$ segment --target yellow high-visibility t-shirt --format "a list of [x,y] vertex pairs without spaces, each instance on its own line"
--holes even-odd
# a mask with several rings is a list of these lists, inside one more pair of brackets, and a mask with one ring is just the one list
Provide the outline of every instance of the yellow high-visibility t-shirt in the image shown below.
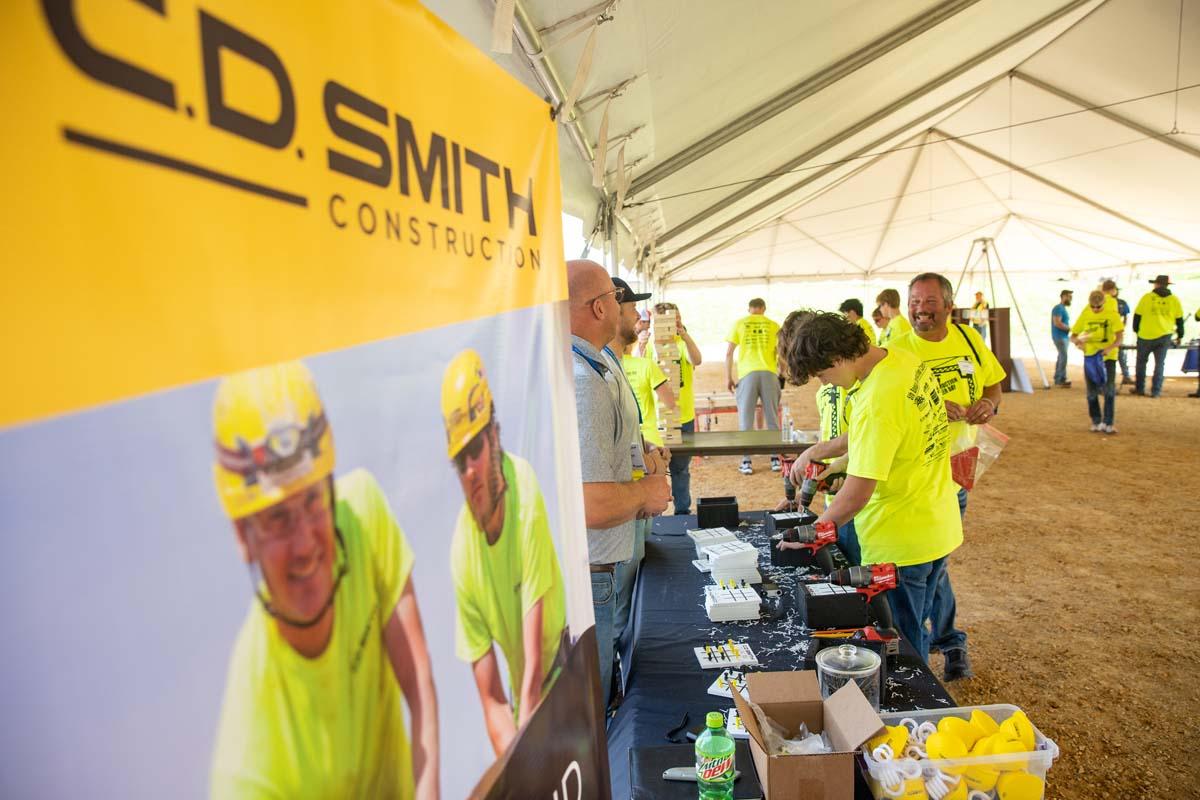
[[[685,423],[695,420],[695,404],[693,378],[694,368],[687,351],[686,342],[679,336],[675,336],[675,343],[680,356],[677,362],[680,373],[680,383],[675,394],[679,411],[680,422]],[[657,362],[657,354],[653,341],[647,351],[648,358]]]
[[823,384],[818,388],[816,396],[816,404],[819,416],[820,440],[825,441],[839,437],[844,431],[844,407],[847,390],[840,386],[833,384]]
[[1177,295],[1173,293],[1163,297],[1152,291],[1146,294],[1139,300],[1134,313],[1140,317],[1138,338],[1148,340],[1176,333],[1176,320],[1183,317],[1182,305]]
[[539,484],[530,463],[505,452],[501,467],[506,484],[504,524],[498,541],[491,546],[465,503],[460,510],[450,551],[450,566],[457,606],[456,656],[471,665],[489,651],[493,643],[498,644],[508,667],[511,703],[515,718],[518,714],[519,696],[524,674],[523,624],[526,613],[542,599],[542,680],[554,664],[565,623],[565,602],[564,585]]
[[899,314],[890,320],[880,333],[877,344],[882,348],[890,341],[912,330],[911,323],[902,315]]
[[767,371],[777,374],[777,336],[780,328],[778,324],[762,314],[750,314],[736,322],[727,338],[728,342],[737,346],[737,376],[739,380],[750,373],[757,371]]
[[[1118,335],[1124,328],[1116,307],[1105,304],[1100,312],[1096,312],[1089,306],[1085,306],[1071,328],[1071,333],[1077,335],[1085,331],[1090,335],[1084,343],[1084,355],[1092,355],[1115,342]],[[1105,362],[1118,360],[1119,351],[1115,348],[1104,357]]]
[[860,317],[857,321],[857,323],[862,330],[866,333],[869,344],[874,345],[877,343],[877,338],[875,332],[874,327],[867,319]]
[[904,566],[929,562],[949,554],[962,543],[962,528],[957,499],[957,486],[952,480],[949,456],[949,427],[942,396],[933,372],[910,352],[891,349],[860,384],[850,404],[848,475],[877,480],[874,493],[854,518],[864,564],[891,562]]
[[273,618],[255,600],[239,633],[230,662],[213,760],[210,791],[213,798],[344,798],[413,797],[413,780],[409,741],[404,722],[403,697],[381,635],[412,573],[413,553],[377,482],[367,471],[358,468],[335,481],[335,521],[345,545],[337,560],[347,571],[335,595],[333,632],[326,650],[315,659],[304,658],[283,639]]
[[[1006,377],[1006,373],[995,356],[983,341],[981,335],[970,326],[949,322],[946,336],[940,341],[929,341],[922,338],[914,330],[889,342],[888,350],[902,349],[912,353],[930,368],[939,383],[943,400],[968,408],[982,397],[984,388],[1000,382]],[[960,420],[950,423],[952,453],[967,449],[975,443],[978,427]]]
[[658,430],[658,419],[655,389],[667,381],[667,377],[655,361],[650,358],[630,355],[623,355],[622,366],[632,388],[641,414],[641,432],[646,441],[662,447],[662,440]]

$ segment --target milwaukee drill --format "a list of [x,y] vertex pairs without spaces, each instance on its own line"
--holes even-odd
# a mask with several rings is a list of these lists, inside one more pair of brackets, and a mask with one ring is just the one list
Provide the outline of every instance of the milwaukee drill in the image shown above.
[[[837,526],[831,521],[823,521],[811,526],[794,527],[787,529],[777,536],[775,545],[772,549],[773,563],[782,566],[806,566],[819,565],[824,572],[831,572],[834,568],[833,557],[826,548],[837,543]],[[783,542],[799,543],[802,547],[783,549],[779,546]]]
[[808,509],[818,492],[828,492],[830,487],[834,480],[845,477],[846,473],[838,473],[818,479],[818,475],[827,468],[828,464],[816,461],[811,461],[806,466],[802,483],[798,495],[798,503],[801,508]]
[[802,579],[810,583],[825,582],[854,588],[862,595],[873,612],[881,628],[890,629],[894,626],[889,604],[883,593],[893,589],[898,585],[897,569],[895,563],[884,563],[871,565],[855,566],[831,571],[827,577],[812,576]]

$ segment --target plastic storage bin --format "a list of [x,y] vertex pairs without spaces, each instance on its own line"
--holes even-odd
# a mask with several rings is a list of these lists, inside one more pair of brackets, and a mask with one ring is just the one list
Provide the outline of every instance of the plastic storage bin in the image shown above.
[[[915,770],[912,764],[907,764],[910,773],[901,780],[896,778],[890,787],[870,775],[870,767],[874,761],[864,745],[861,756],[868,785],[876,800],[923,798],[934,800],[965,798],[997,798],[1014,797],[1023,800],[1041,800],[1044,796],[1046,774],[1059,753],[1059,747],[1031,723],[1035,746],[1032,752],[1014,753],[946,759],[912,759],[919,770],[920,785],[912,774]],[[904,719],[911,719],[919,726],[926,721],[937,725],[945,717],[956,717],[968,722],[973,711],[982,711],[999,724],[1021,709],[1008,703],[988,705],[880,713],[884,725],[897,726]],[[1016,776],[1019,772],[1034,776],[1041,780],[1041,793],[1032,793],[1028,790],[1034,782]],[[1012,790],[1001,793],[1002,788]]]

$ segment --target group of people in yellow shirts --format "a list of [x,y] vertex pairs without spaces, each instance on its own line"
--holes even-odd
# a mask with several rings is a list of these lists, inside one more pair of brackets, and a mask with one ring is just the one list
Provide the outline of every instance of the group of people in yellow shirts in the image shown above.
[[[238,551],[248,567],[254,595],[231,655],[213,758],[210,791],[213,798],[322,797],[439,797],[439,717],[433,670],[412,575],[414,553],[377,479],[362,468],[334,477],[335,451],[332,429],[312,376],[301,362],[287,362],[232,375],[219,382],[213,408],[214,476],[220,501],[232,524]],[[504,753],[559,674],[568,648],[564,583],[539,484],[530,463],[501,447],[499,422],[481,356],[469,348],[452,357],[444,371],[440,403],[448,461],[460,484],[464,499],[447,546],[456,610],[455,651],[474,676],[485,727],[497,758]]]
[[886,289],[876,299],[881,317],[879,336],[863,318],[863,306],[857,298],[844,301],[838,313],[803,310],[789,314],[778,337],[778,363],[785,379],[800,386],[815,378],[822,440],[802,453],[791,469],[791,482],[798,486],[809,462],[824,463],[823,475],[846,474],[845,479],[834,485],[818,520],[836,523],[842,550],[852,563],[896,563],[900,585],[888,595],[897,627],[924,659],[935,649],[945,656],[944,678],[949,681],[973,676],[965,633],[956,626],[956,604],[947,559],[963,542],[962,521],[967,505],[967,490],[953,481],[951,463],[973,448],[978,428],[998,413],[1005,372],[975,327],[952,321],[954,289],[946,277],[926,272],[909,282],[906,316],[898,289]]

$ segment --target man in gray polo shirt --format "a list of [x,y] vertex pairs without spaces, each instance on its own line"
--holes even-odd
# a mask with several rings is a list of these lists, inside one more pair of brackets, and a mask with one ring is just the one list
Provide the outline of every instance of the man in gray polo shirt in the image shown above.
[[634,482],[632,441],[637,441],[638,417],[636,402],[617,359],[605,347],[617,334],[622,288],[615,286],[604,268],[592,261],[571,261],[567,263],[574,376],[585,510],[601,688],[606,708],[609,699],[614,654],[615,566],[633,557],[635,519],[663,513],[670,501],[669,483],[663,475],[653,475]]

